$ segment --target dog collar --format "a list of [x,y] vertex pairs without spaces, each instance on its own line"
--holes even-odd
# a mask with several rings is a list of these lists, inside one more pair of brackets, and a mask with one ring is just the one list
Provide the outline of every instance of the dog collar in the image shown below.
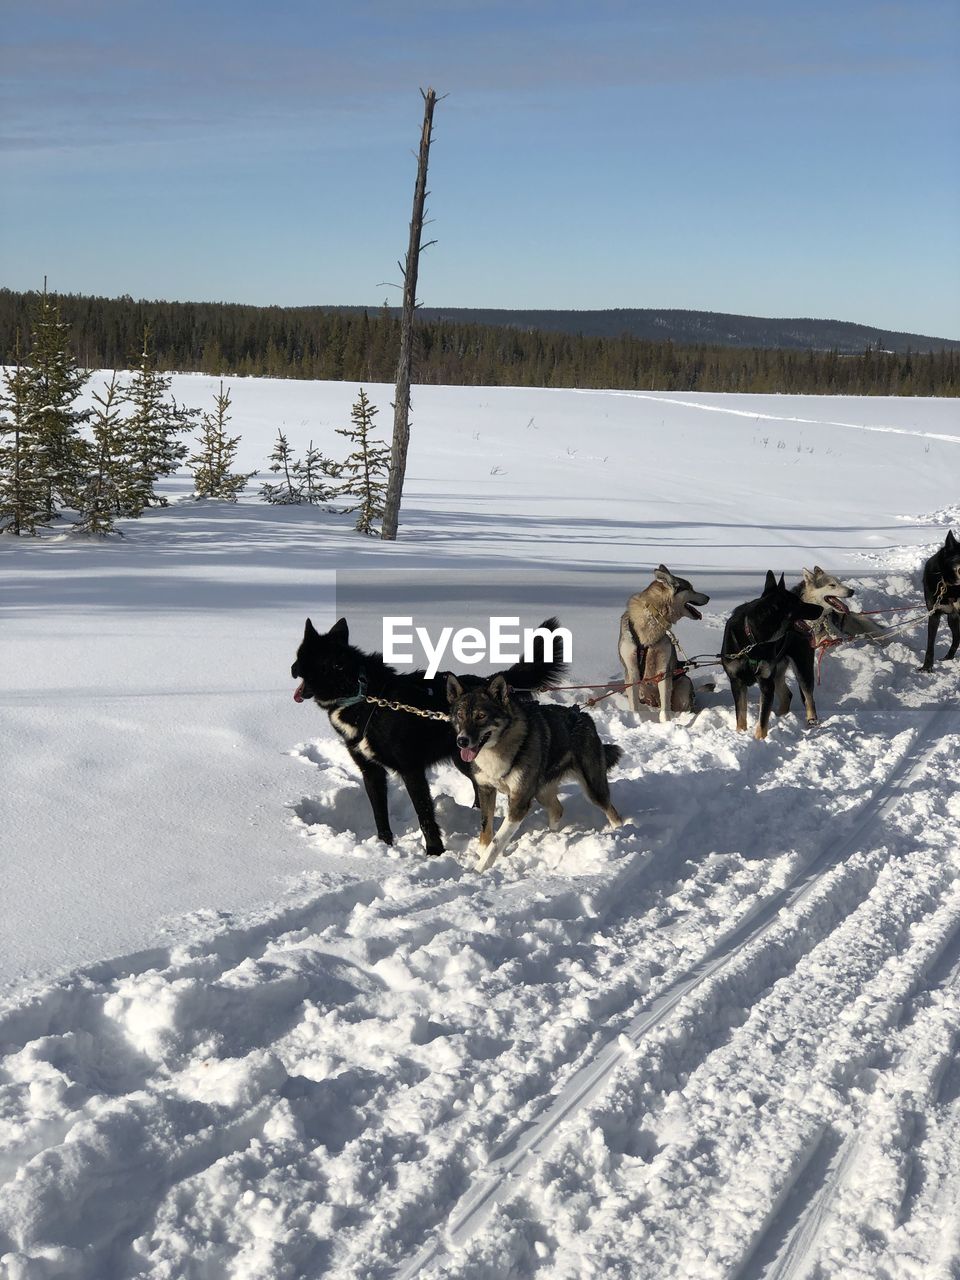
[[765,644],[773,644],[786,637],[789,630],[789,624],[783,626],[782,630],[776,631],[772,636],[765,639],[757,639],[755,635],[748,619],[744,619],[744,630],[746,639],[754,645]]
[[337,709],[341,709],[362,703],[366,700],[367,688],[367,680],[364,674],[360,674],[358,681],[358,689],[357,694],[350,697],[346,697],[338,700],[334,704]]

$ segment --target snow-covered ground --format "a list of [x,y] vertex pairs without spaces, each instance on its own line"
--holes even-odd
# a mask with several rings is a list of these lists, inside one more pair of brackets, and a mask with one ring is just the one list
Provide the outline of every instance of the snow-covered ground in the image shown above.
[[[420,624],[483,624],[490,612],[518,614],[528,625],[555,611],[575,635],[574,683],[617,677],[616,630],[624,600],[661,560],[712,596],[703,623],[679,625],[687,652],[716,653],[725,614],[759,592],[764,572],[820,564],[854,583],[861,608],[916,609],[920,564],[959,516],[960,428],[956,402],[434,388],[417,390],[401,541],[388,546],[353,535],[347,518],[244,501],[232,508],[186,501],[187,478],[171,482],[172,503],[103,545],[61,537],[0,544],[3,895],[0,906],[0,1272],[14,1280],[241,1280],[341,1277],[629,1277],[634,1280],[837,1276],[945,1280],[960,1269],[960,792],[960,665],[918,675],[919,626],[883,650],[854,645],[827,656],[817,697],[823,725],[811,734],[788,716],[763,744],[736,734],[722,677],[698,714],[664,726],[610,698],[594,711],[603,736],[624,749],[612,790],[628,825],[609,833],[573,791],[560,833],[532,814],[508,856],[478,877],[468,784],[450,768],[434,780],[449,855],[427,861],[408,799],[392,790],[397,847],[379,845],[356,773],[316,707],[295,705],[288,670],[307,613],[320,627],[346,611],[357,642],[379,648],[382,614],[412,614]],[[244,466],[264,468],[276,429],[337,455],[355,386],[238,380],[231,384]],[[213,379],[177,377],[177,399],[209,406]],[[390,388],[367,387],[388,433]]]

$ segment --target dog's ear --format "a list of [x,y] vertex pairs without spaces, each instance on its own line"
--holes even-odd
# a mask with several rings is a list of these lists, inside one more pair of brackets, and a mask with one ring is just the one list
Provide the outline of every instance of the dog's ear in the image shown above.
[[673,576],[667,567],[662,562],[654,572],[654,578],[665,585],[671,585],[674,579]]
[[764,596],[776,591],[777,584],[775,576],[772,570],[768,570],[766,574],[765,582],[762,594]]
[[505,678],[502,674],[497,674],[490,682],[488,686],[488,692],[491,697],[498,700],[505,705],[509,704],[510,696],[510,690]]
[[329,637],[347,644],[349,638],[348,624],[345,618],[341,617],[333,626],[328,633]]
[[308,617],[305,622],[304,637],[304,641],[318,638],[318,634],[314,627],[310,618]]
[[451,706],[457,699],[463,695],[463,687],[455,675],[449,674],[447,677],[446,688],[446,693],[448,702]]
[[824,576],[824,570],[820,566],[816,565],[814,566],[813,575],[816,576]]
[[806,583],[811,583],[815,580],[816,568],[812,571],[804,567],[802,570],[802,574],[803,578]]
[[785,583],[785,576],[782,572],[779,579],[777,585],[777,589],[781,591],[786,590]]
[[960,550],[960,545],[951,528],[947,533],[944,545],[944,549],[954,553]]

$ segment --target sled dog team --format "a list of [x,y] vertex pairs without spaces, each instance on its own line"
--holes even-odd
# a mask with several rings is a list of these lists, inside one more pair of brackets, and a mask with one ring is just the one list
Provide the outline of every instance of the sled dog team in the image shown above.
[[[618,747],[602,742],[592,718],[579,707],[537,703],[534,692],[556,687],[566,669],[540,638],[536,655],[492,676],[403,673],[385,663],[381,654],[351,645],[345,618],[322,634],[308,620],[292,669],[297,703],[312,698],[326,713],[360,771],[380,840],[393,843],[387,800],[388,771],[400,776],[415,808],[428,855],[440,855],[444,849],[426,769],[448,759],[471,780],[481,819],[478,870],[489,868],[503,852],[536,799],[546,810],[551,830],[558,827],[563,811],[557,792],[562,781],[574,778],[614,828],[623,822],[611,799],[607,774],[622,755]],[[719,659],[731,685],[738,731],[746,730],[748,688],[759,684],[760,708],[755,737],[766,738],[771,711],[786,714],[792,697],[785,680],[790,666],[795,670],[808,726],[818,721],[813,692],[815,646],[824,640],[861,639],[885,644],[885,630],[844,604],[855,591],[817,566],[790,589],[769,570],[761,596],[734,609],[725,626]],[[661,721],[694,708],[694,685],[679,662],[671,629],[681,618],[702,619],[699,609],[710,598],[660,564],[648,588],[632,596],[621,619],[618,647],[630,709],[646,705],[659,709]],[[928,617],[927,642],[922,671],[932,671],[935,639],[942,616],[947,620],[952,640],[943,660],[953,660],[960,645],[960,542],[950,530],[942,547],[923,566],[923,588]],[[506,817],[495,836],[493,830],[497,793],[506,795]],[[549,633],[559,625],[553,617],[541,625]]]

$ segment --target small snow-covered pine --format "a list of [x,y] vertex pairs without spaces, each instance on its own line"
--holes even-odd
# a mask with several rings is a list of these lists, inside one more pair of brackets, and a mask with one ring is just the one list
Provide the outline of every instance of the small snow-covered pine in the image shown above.
[[131,423],[121,415],[125,392],[118,380],[116,372],[112,372],[109,383],[104,383],[102,391],[92,393],[93,406],[90,419],[92,442],[88,447],[88,469],[85,483],[79,490],[76,502],[78,513],[77,531],[104,536],[113,531],[116,518],[123,514],[139,514],[140,477],[131,455]]
[[374,418],[378,412],[377,407],[370,403],[361,387],[358,398],[351,410],[352,428],[337,429],[337,433],[354,443],[356,447],[341,466],[341,473],[345,478],[336,490],[336,497],[356,499],[354,503],[344,509],[344,514],[358,512],[355,528],[364,534],[375,535],[374,523],[382,519],[389,470],[390,448],[385,442],[371,438]]
[[299,479],[302,501],[315,505],[327,504],[334,496],[337,489],[328,482],[340,476],[343,466],[325,457],[314,445],[311,439],[305,458],[294,463],[294,470]]
[[212,498],[235,503],[248,482],[257,472],[237,473],[229,471],[235,460],[240,435],[232,437],[227,434],[227,424],[230,419],[229,409],[231,397],[229,387],[225,392],[222,380],[214,397],[215,408],[213,412],[204,412],[201,418],[200,438],[197,452],[188,459],[187,466],[194,476],[195,496],[199,498]]
[[266,481],[260,488],[260,495],[267,502],[274,505],[292,505],[301,503],[305,500],[303,494],[303,480],[300,469],[301,465],[294,456],[288,440],[283,431],[278,429],[277,438],[269,458],[269,470],[278,476],[282,474],[282,482],[275,484]]
[[129,421],[131,437],[131,456],[136,476],[130,490],[131,507],[119,514],[138,517],[147,506],[168,506],[167,499],[155,491],[157,481],[175,472],[189,452],[188,447],[180,437],[191,428],[199,411],[179,405],[170,394],[171,376],[158,371],[149,348],[149,333],[145,331],[140,363],[131,383],[124,389],[123,398],[134,409]]
[[44,524],[57,517],[57,506],[74,506],[78,488],[83,483],[87,446],[79,431],[88,417],[88,411],[77,408],[77,400],[91,375],[78,367],[69,345],[69,326],[61,320],[58,301],[48,295],[45,286],[33,310],[30,348],[25,367],[24,425],[35,443],[34,469],[41,475],[44,489]]
[[21,362],[19,331],[16,340],[16,364],[4,371],[0,397],[0,530],[18,535],[34,534],[48,523],[46,497],[40,443],[29,412],[29,371]]

